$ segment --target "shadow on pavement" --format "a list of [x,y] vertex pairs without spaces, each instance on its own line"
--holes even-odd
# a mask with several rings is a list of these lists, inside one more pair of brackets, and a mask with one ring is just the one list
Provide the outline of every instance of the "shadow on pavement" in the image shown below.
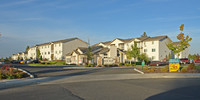
[[198,86],[191,86],[179,88],[175,89],[162,93],[152,96],[146,99],[147,100],[200,100],[200,85],[196,85]]

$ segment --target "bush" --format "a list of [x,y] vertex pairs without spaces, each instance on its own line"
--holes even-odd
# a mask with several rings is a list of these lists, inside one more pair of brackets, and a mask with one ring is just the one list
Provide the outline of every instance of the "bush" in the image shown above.
[[125,63],[124,66],[131,66],[131,64],[127,63]]
[[187,72],[187,68],[182,68],[181,71],[183,73]]
[[97,67],[102,67],[102,65],[97,65]]
[[161,68],[161,71],[164,72],[169,72],[169,66],[167,65],[163,68]]
[[136,65],[141,65],[143,63],[141,62],[136,62]]
[[132,66],[136,66],[136,64],[132,64]]
[[195,65],[196,64],[193,63],[189,64],[187,69],[188,71],[193,70],[195,69]]
[[120,63],[119,66],[124,66],[124,63]]
[[16,78],[22,78],[23,77],[23,73],[21,72],[16,72],[15,74]]
[[97,65],[93,64],[89,64],[85,65],[85,67],[95,67]]

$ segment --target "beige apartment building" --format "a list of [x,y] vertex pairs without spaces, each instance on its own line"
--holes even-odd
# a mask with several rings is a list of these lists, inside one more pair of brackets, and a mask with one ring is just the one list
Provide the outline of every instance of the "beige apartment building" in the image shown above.
[[41,44],[31,47],[30,48],[28,51],[28,59],[37,59],[37,48],[40,52],[40,56],[43,58],[41,59],[52,60],[63,60],[65,59],[65,55],[71,52],[77,48],[80,47],[87,47],[88,45],[89,44],[83,41],[78,38],[71,38],[69,39],[62,40],[50,42],[42,44]]

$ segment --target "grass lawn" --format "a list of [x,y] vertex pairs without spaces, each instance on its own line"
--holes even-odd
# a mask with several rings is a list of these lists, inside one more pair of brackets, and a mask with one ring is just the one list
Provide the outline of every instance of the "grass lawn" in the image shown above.
[[200,66],[195,66],[196,69],[200,69]]
[[51,61],[49,62],[48,62],[44,63],[46,62],[32,64],[29,64],[29,66],[59,66],[66,65],[64,61]]

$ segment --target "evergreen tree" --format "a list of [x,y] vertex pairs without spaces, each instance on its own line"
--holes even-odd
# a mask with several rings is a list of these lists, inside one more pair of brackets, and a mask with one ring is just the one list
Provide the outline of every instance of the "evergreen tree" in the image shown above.
[[87,59],[88,65],[89,63],[92,59],[92,55],[93,56],[91,47],[89,45],[86,55],[87,55]]

